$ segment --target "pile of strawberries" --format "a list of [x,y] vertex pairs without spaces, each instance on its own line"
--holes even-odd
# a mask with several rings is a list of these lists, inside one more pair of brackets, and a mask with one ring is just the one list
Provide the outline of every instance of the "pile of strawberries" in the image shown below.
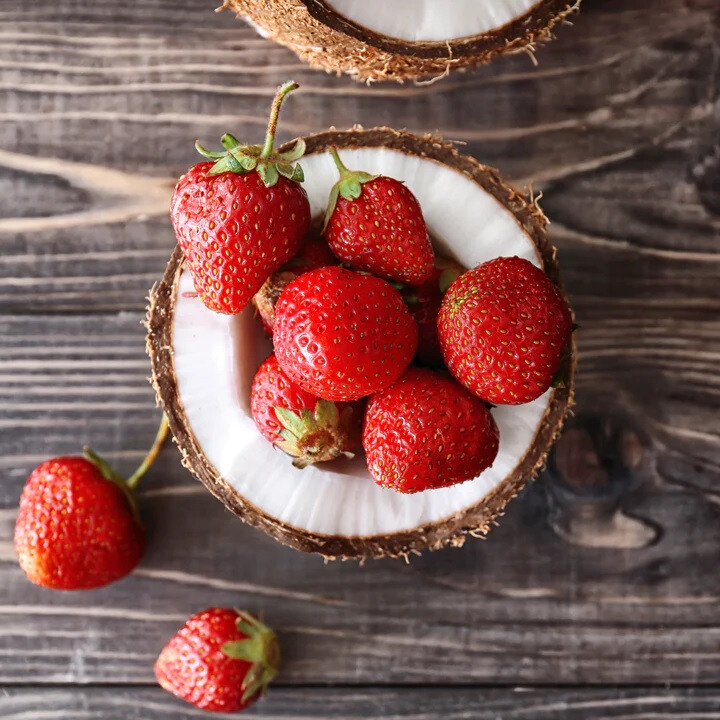
[[195,166],[178,182],[172,202],[172,222],[199,297],[211,311],[236,314],[253,301],[274,345],[274,352],[260,367],[252,385],[252,414],[262,435],[293,457],[296,467],[353,454],[362,442],[371,476],[378,484],[407,494],[468,481],[492,465],[498,451],[499,434],[488,405],[528,403],[550,388],[567,350],[572,326],[571,314],[560,292],[539,268],[519,257],[500,257],[466,272],[452,261],[435,256],[420,205],[408,188],[393,178],[347,169],[334,147],[331,151],[340,177],[332,188],[322,228],[313,228],[299,160],[305,150],[302,139],[285,154],[274,151],[274,136],[282,98],[298,86],[291,82],[281,87],[274,101],[264,146],[243,146],[232,135],[222,137],[223,151],[211,152],[196,146],[209,160]]

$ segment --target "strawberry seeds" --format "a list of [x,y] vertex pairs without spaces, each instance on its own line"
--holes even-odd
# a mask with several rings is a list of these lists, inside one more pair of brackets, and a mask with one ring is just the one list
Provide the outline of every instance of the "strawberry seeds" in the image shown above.
[[306,148],[302,139],[284,154],[273,149],[278,113],[284,97],[298,86],[287,82],[275,95],[264,145],[243,145],[227,133],[222,139],[223,151],[198,150],[212,162],[199,163],[179,180],[173,199],[172,222],[198,295],[211,311],[235,314],[253,300],[266,331],[272,334],[274,354],[262,365],[253,384],[250,401],[255,422],[264,437],[291,456],[296,467],[354,454],[361,438],[370,474],[377,484],[408,494],[469,481],[493,464],[500,443],[490,405],[528,403],[547,391],[560,371],[572,330],[572,317],[563,296],[541,269],[519,257],[497,258],[466,272],[451,260],[435,256],[418,198],[398,179],[347,168],[335,146],[330,151],[339,177],[330,191],[326,213],[311,232],[310,205],[301,184],[305,177],[299,162]]

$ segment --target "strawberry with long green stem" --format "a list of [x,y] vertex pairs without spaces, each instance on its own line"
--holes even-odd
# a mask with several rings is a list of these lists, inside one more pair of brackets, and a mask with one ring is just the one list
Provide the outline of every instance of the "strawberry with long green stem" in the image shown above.
[[205,305],[216,312],[234,314],[242,311],[270,275],[296,254],[310,226],[310,208],[306,193],[299,183],[304,179],[302,169],[297,163],[305,151],[305,143],[301,138],[290,151],[278,152],[274,146],[279,113],[284,98],[299,86],[290,81],[279,88],[273,102],[264,145],[244,145],[230,133],[222,136],[223,151],[209,151],[196,142],[196,149],[209,160],[195,165],[178,181],[171,203],[171,218],[177,239],[193,278],[196,291]]
[[126,480],[102,458],[87,447],[84,452],[85,457],[59,457],[44,462],[31,473],[22,494],[15,530],[15,546],[21,568],[33,583],[50,589],[73,590],[97,588],[115,581],[130,573],[142,557],[145,547],[145,533],[140,517],[135,496],[136,488],[157,457],[168,431],[167,419],[163,417],[152,447],[137,470]]

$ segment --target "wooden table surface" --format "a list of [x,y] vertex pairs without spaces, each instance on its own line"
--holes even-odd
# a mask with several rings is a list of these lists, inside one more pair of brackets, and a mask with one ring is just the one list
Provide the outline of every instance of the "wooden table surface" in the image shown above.
[[[280,633],[286,660],[274,689],[249,715],[272,718],[415,718],[533,720],[580,718],[720,718],[720,272],[720,28],[717,0],[584,0],[583,13],[531,62],[525,54],[426,86],[364,85],[305,69],[292,54],[267,42],[227,13],[213,14],[213,0],[0,1],[0,716],[6,720],[159,720],[201,716],[155,686],[151,665],[164,642],[186,616],[211,604],[234,605],[261,612]],[[182,467],[170,443],[142,486],[141,499],[150,532],[148,554],[133,576],[98,592],[54,593],[31,586],[16,564],[12,541],[16,504],[29,470],[49,456],[76,452],[87,441],[125,471],[139,461],[160,417],[149,384],[142,321],[147,290],[159,277],[174,244],[167,208],[173,180],[195,160],[194,138],[214,145],[224,131],[260,140],[273,89],[288,77],[302,83],[283,113],[283,139],[335,126],[384,124],[440,133],[519,184],[540,192],[581,329],[577,408],[545,474],[519,497],[487,540],[403,561],[329,564],[282,547],[230,515]]]

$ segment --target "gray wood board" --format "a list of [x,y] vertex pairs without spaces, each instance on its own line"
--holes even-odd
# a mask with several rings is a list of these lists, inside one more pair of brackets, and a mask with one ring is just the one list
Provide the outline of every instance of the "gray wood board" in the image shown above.
[[534,69],[525,55],[504,59],[472,74],[459,74],[430,86],[362,85],[306,69],[288,52],[265,41],[227,13],[214,15],[209,2],[157,0],[118,7],[107,0],[89,5],[38,3],[22,6],[7,0],[0,4],[0,122],[0,232],[3,236],[0,264],[0,307],[22,312],[140,309],[146,291],[158,276],[174,242],[166,214],[173,179],[198,158],[191,144],[196,137],[211,145],[226,130],[260,140],[271,94],[280,81],[293,75],[303,86],[288,103],[282,118],[283,138],[336,126],[388,124],[420,131],[438,131],[522,186],[533,185],[552,221],[567,284],[582,323],[593,320],[610,306],[680,320],[690,312],[717,311],[718,163],[715,144],[718,122],[713,110],[718,88],[717,63],[718,29],[712,15],[714,0],[601,2],[588,0],[571,28],[563,28],[557,41],[539,51],[540,67]]
[[[281,632],[288,659],[285,680],[295,683],[542,683],[715,682],[720,665],[720,582],[714,570],[720,538],[715,491],[702,467],[693,486],[684,483],[699,450],[686,437],[674,455],[659,441],[641,450],[642,462],[617,469],[608,485],[574,489],[573,482],[594,479],[583,465],[569,480],[554,468],[519,498],[486,541],[469,540],[465,547],[401,561],[328,564],[280,546],[232,516],[181,468],[176,450],[169,444],[144,483],[140,498],[150,531],[149,554],[131,578],[92,593],[55,593],[30,586],[15,563],[12,539],[16,502],[28,470],[48,455],[75,452],[86,440],[127,472],[139,459],[159,417],[148,382],[140,315],[126,313],[118,315],[30,316],[2,319],[1,404],[12,411],[3,420],[3,482],[0,492],[0,650],[0,682],[150,682],[152,662],[164,642],[185,616],[210,604],[238,605],[262,612]],[[581,439],[598,419],[593,413],[567,433],[559,446],[586,459]],[[633,424],[626,418],[616,423],[618,432],[652,432],[653,425]],[[563,531],[581,510],[584,520],[570,535]],[[612,418],[610,406],[597,406],[599,418]]]
[[[506,689],[500,690],[472,689],[410,689],[312,688],[304,689],[274,687],[267,696],[244,713],[242,717],[329,720],[423,720],[439,718],[446,720],[624,720],[663,720],[667,718],[682,718],[686,720],[711,720],[720,718],[720,693],[715,689],[700,690],[683,688],[671,690],[643,689],[619,690]],[[29,688],[11,691],[0,697],[0,707],[4,720],[27,720],[31,718],[51,718],[55,720],[179,720],[209,716],[156,689],[87,688],[67,690]],[[217,718],[234,718],[238,715],[218,714]],[[44,714],[41,707],[53,708]]]
[[[239,605],[262,612],[281,633],[286,656],[282,690],[258,711],[271,715],[416,717],[416,690],[329,691],[299,690],[306,683],[389,684],[716,683],[720,666],[720,581],[717,574],[720,438],[718,413],[720,181],[718,137],[718,27],[715,0],[585,1],[583,12],[538,54],[538,69],[522,55],[427,86],[363,85],[312,71],[208,2],[170,0],[24,3],[0,0],[0,562],[0,684],[152,683],[152,661],[166,639],[189,613],[211,604]],[[100,592],[58,595],[29,586],[15,562],[12,535],[17,499],[29,469],[48,456],[75,452],[88,441],[126,471],[140,459],[157,422],[140,324],[148,288],[159,276],[174,243],[166,211],[174,178],[196,160],[192,140],[213,144],[226,129],[248,139],[260,139],[273,89],[290,76],[303,85],[284,110],[282,137],[362,123],[440,132],[517,183],[540,192],[581,329],[577,413],[543,479],[517,499],[489,539],[410,561],[331,564],[287,550],[237,521],[191,479],[169,446],[145,482],[140,496],[151,533],[148,555],[136,575]],[[573,692],[548,690],[549,717],[715,717],[718,703],[713,693]],[[27,689],[11,696],[11,712],[32,718],[32,698],[70,716],[112,717],[118,702],[123,717],[176,715],[174,702],[155,691]],[[513,693],[459,693],[466,707],[440,688],[422,693],[432,715],[524,718]]]

